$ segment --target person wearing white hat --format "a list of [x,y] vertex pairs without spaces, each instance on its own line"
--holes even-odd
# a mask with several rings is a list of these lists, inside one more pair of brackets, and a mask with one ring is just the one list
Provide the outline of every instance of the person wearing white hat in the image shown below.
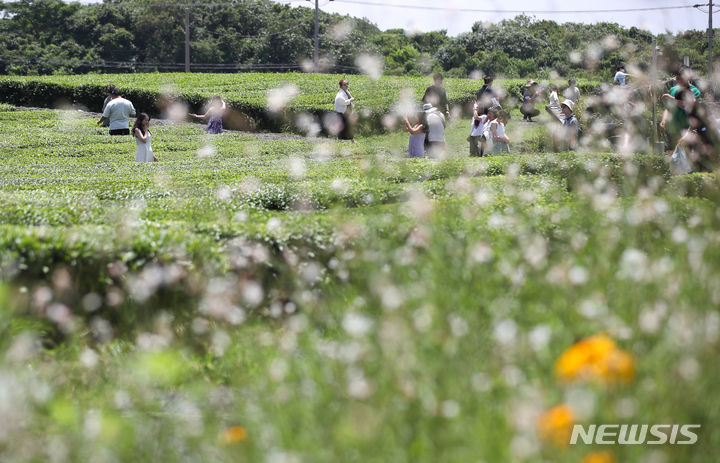
[[579,122],[573,111],[574,111],[574,102],[569,99],[565,99],[561,105],[561,109],[565,117],[563,121],[563,126],[565,129],[565,144],[568,149],[575,150],[577,146],[577,139],[580,128]]
[[445,128],[445,118],[442,112],[428,103],[423,105],[423,110],[425,113],[428,126],[428,132],[427,137],[429,149],[428,153],[430,157],[438,157],[444,152],[445,146],[445,138],[444,134]]

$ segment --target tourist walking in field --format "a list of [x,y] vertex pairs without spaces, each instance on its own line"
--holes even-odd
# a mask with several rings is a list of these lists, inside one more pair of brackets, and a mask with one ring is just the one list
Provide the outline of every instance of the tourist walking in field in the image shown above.
[[495,124],[499,113],[500,108],[496,107],[491,107],[487,112],[482,134],[480,140],[480,152],[484,154],[493,151],[494,146],[493,143],[493,134],[491,130],[494,122]]
[[209,107],[205,114],[200,115],[191,113],[190,116],[199,119],[208,119],[208,124],[206,129],[207,133],[214,134],[218,134],[223,132],[223,117],[225,114],[227,106],[226,102],[218,95],[215,95],[212,99]]
[[689,123],[678,142],[678,145],[684,148],[693,167],[693,171],[713,172],[718,167],[718,151],[720,147],[720,135],[716,121],[711,112],[705,104],[697,101],[692,91],[688,89],[680,89],[675,92],[675,98],[678,106],[686,112]]
[[501,107],[495,91],[492,86],[494,79],[492,76],[484,76],[484,84],[476,93],[476,99],[477,112],[480,114],[487,114],[490,107]]
[[441,157],[444,155],[445,147],[445,127],[446,121],[442,112],[428,103],[423,105],[423,107],[428,127],[427,140],[428,138],[428,156],[434,158]]
[[338,82],[340,88],[335,97],[334,104],[334,109],[341,119],[342,127],[338,134],[338,138],[341,140],[348,140],[355,141],[352,131],[352,113],[355,100],[349,92],[349,84],[346,79],[342,79]]
[[572,78],[568,82],[568,87],[564,91],[564,95],[565,99],[568,99],[576,103],[580,100],[580,93],[579,89],[576,84],[576,79]]
[[[111,84],[110,84],[106,87],[107,91],[107,95],[103,103],[102,107],[101,114],[104,113],[105,109],[110,101],[112,100],[112,89],[115,87]],[[109,120],[105,120],[101,123],[103,127],[109,127],[110,123]]]
[[673,148],[679,141],[683,133],[689,126],[689,121],[687,113],[682,102],[678,104],[676,96],[679,91],[684,90],[690,92],[698,100],[701,96],[701,91],[691,84],[691,70],[683,66],[677,70],[675,77],[676,85],[670,88],[669,92],[661,96],[667,103],[666,107],[663,112],[660,127],[666,131],[669,143],[669,148]]
[[549,103],[551,107],[556,108],[560,108],[560,103],[558,93],[558,88],[555,84],[551,88],[551,92],[549,96]]
[[632,75],[627,73],[624,66],[622,65],[617,67],[616,73],[613,79],[613,83],[616,85],[620,85],[622,86],[626,85],[626,78],[629,77],[635,77]]
[[578,120],[574,113],[574,104],[571,100],[567,99],[562,103],[561,107],[564,117],[562,122],[564,131],[563,134],[562,144],[564,149],[574,150],[577,148],[577,144],[580,127]]
[[665,99],[674,99],[677,91],[684,89],[691,91],[696,99],[700,99],[702,95],[699,89],[691,83],[692,79],[692,70],[685,66],[680,66],[675,73],[675,78],[676,84],[670,88],[668,93],[661,96]]
[[441,73],[434,73],[433,78],[435,83],[427,88],[422,98],[422,102],[425,104],[430,104],[434,107],[445,112],[445,115],[449,117],[450,113],[447,95],[445,88],[442,86],[443,82],[443,77]]
[[540,93],[537,88],[537,82],[530,80],[525,86],[523,92],[523,101],[520,110],[524,117],[523,118],[524,121],[532,122],[532,117],[538,116],[540,112],[535,106],[537,97],[541,94]]
[[[669,148],[673,148],[679,141],[690,125],[688,114],[686,110],[686,101],[690,101],[690,96],[692,96],[693,103],[696,98],[696,93],[689,88],[684,88],[676,86],[671,88],[672,96],[668,94],[663,95],[663,99],[668,100],[668,105],[664,110],[659,126],[666,131],[669,143]],[[678,99],[678,95],[683,96]]]
[[425,118],[423,113],[415,113],[409,120],[406,116],[404,119],[404,130],[409,133],[408,158],[421,158],[425,157],[425,152],[424,148],[427,128],[423,122]]
[[714,172],[718,165],[718,151],[720,147],[720,135],[717,122],[711,111],[705,104],[698,101],[690,90],[682,89],[675,93],[677,99],[685,101],[685,107],[690,125],[683,135],[678,144],[685,147],[688,153],[688,157],[693,166],[693,171],[706,172]]
[[134,107],[131,102],[121,97],[119,89],[115,86],[110,90],[111,96],[111,100],[106,106],[100,119],[96,124],[100,125],[107,120],[109,121],[109,135],[130,135],[129,122],[129,118],[137,115]]
[[141,113],[137,118],[133,127],[133,135],[135,138],[137,146],[136,159],[137,162],[157,162],[152,150],[151,143],[151,134],[149,130],[150,118],[146,113]]
[[509,116],[505,111],[500,111],[496,119],[491,124],[490,132],[492,136],[493,144],[493,154],[498,155],[506,153],[509,153],[509,149],[510,139],[506,136],[505,125],[507,123]]
[[474,106],[473,115],[471,122],[471,131],[468,137],[469,147],[469,153],[471,157],[484,156],[484,144],[482,137],[486,122],[488,118],[487,114],[481,114],[481,104],[476,101]]

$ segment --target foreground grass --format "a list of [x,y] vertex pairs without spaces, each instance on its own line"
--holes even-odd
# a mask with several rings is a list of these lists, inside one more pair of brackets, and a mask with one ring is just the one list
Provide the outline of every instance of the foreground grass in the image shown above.
[[[720,443],[718,398],[712,392],[718,378],[720,240],[714,175],[687,182],[694,197],[683,197],[684,182],[668,178],[663,158],[640,156],[625,159],[609,154],[516,155],[479,160],[467,160],[464,121],[449,130],[450,160],[405,160],[405,135],[367,137],[355,145],[304,140],[267,141],[239,132],[208,139],[192,126],[154,127],[158,165],[135,165],[132,142],[107,137],[89,121],[49,112],[0,112],[0,199],[0,260],[4,285],[0,291],[0,339],[3,424],[0,449],[3,461],[480,461],[579,462],[593,452],[610,451],[618,461],[710,461]],[[578,423],[700,423],[702,427],[695,446],[556,446],[537,428],[546,409],[568,403]],[[576,340],[605,331],[632,359],[633,371],[619,381],[600,375],[565,382],[554,373],[556,361]]]

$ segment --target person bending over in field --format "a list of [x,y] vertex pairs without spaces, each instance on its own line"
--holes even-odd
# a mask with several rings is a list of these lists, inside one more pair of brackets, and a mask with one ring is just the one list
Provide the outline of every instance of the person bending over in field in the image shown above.
[[214,134],[218,134],[223,132],[223,128],[222,119],[225,114],[227,106],[223,99],[218,95],[216,95],[212,98],[210,106],[205,114],[200,115],[191,113],[189,116],[200,119],[208,119],[208,124],[206,129],[207,133]]
[[120,90],[116,87],[110,88],[111,100],[106,106],[100,119],[97,123],[99,125],[103,124],[106,120],[109,120],[109,135],[130,135],[129,124],[129,118],[137,115],[134,107],[131,102],[125,99],[120,94]]
[[137,118],[133,127],[133,134],[136,140],[137,147],[136,160],[138,162],[157,162],[157,158],[154,156],[151,145],[151,134],[149,131],[150,117],[145,113],[141,113]]
[[536,100],[540,94],[539,90],[537,88],[537,82],[530,80],[525,86],[523,90],[523,101],[521,105],[520,110],[523,115],[523,121],[532,122],[532,117],[538,116],[540,112],[535,106]]

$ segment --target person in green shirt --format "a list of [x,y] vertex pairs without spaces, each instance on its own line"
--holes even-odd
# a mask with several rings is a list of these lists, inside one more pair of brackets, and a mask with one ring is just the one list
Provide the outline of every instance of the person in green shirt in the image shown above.
[[691,83],[692,75],[691,69],[685,66],[680,66],[675,74],[676,85],[670,88],[668,94],[663,95],[663,98],[669,99],[670,98],[674,99],[677,91],[682,88],[692,91],[696,99],[701,99],[701,93],[699,89]]
[[688,129],[689,125],[689,120],[686,112],[676,101],[676,95],[680,89],[691,91],[696,100],[701,97],[701,93],[699,89],[690,83],[692,74],[690,69],[682,65],[675,74],[676,85],[671,88],[668,93],[664,94],[662,98],[669,101],[669,106],[665,109],[659,126],[666,131],[668,135],[670,143],[669,148],[673,148],[679,140],[684,130]]

